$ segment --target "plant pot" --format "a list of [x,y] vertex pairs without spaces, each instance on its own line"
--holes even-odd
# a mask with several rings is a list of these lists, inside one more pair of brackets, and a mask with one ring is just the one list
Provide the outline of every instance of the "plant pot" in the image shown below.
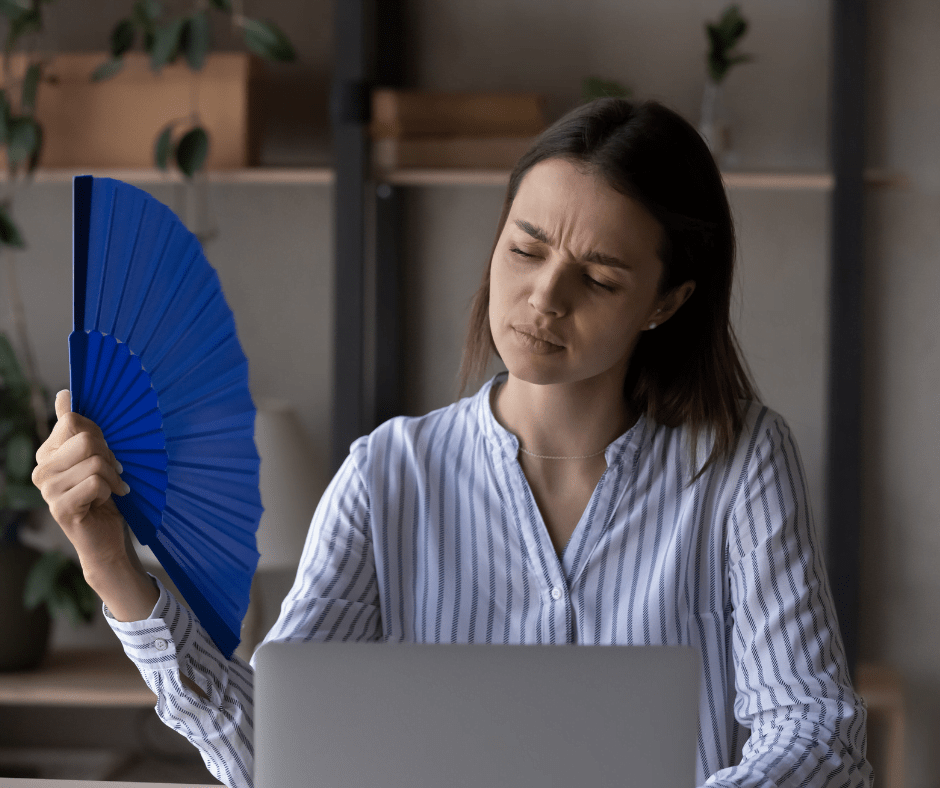
[[26,610],[23,601],[24,588],[29,571],[42,555],[39,551],[15,541],[0,541],[0,671],[5,672],[32,669],[39,665],[45,654],[51,627],[51,621],[46,605],[42,604],[32,610]]
[[705,84],[702,101],[700,122],[698,129],[700,133],[705,140],[717,164],[721,166],[730,148],[730,131],[723,102],[723,90],[720,84],[708,79]]

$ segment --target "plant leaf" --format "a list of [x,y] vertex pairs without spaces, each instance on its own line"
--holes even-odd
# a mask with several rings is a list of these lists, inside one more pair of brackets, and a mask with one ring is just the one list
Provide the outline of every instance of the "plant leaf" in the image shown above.
[[0,245],[5,245],[17,248],[25,248],[25,244],[19,229],[13,220],[5,206],[0,205]]
[[113,58],[119,58],[132,48],[135,36],[135,25],[131,18],[127,18],[119,21],[113,29],[111,35],[110,51]]
[[12,50],[16,42],[21,36],[29,33],[42,31],[42,19],[38,4],[31,10],[10,19],[7,41],[7,51]]
[[186,28],[185,41],[185,51],[187,61],[191,69],[198,71],[203,67],[210,45],[210,30],[208,18],[205,12],[198,12],[191,17]]
[[69,559],[59,551],[52,550],[43,554],[30,570],[26,579],[23,599],[26,609],[32,609],[45,602],[51,602],[54,598],[54,593],[56,577]]
[[[0,381],[6,389],[19,389],[27,391],[29,387],[12,346],[5,334],[0,333]],[[0,205],[0,216],[5,216],[6,212],[4,207]]]
[[154,153],[155,162],[158,168],[165,171],[168,167],[169,157],[171,150],[173,123],[166,126],[158,136],[155,144]]
[[141,27],[145,29],[152,28],[155,21],[162,14],[162,8],[159,0],[136,0],[133,8],[132,17],[135,22]]
[[186,19],[176,19],[166,25],[158,27],[154,30],[152,47],[150,48],[151,60],[151,66],[153,70],[159,72],[165,64],[174,60],[179,50],[181,37],[183,33]]
[[179,167],[187,178],[191,178],[203,165],[207,157],[209,145],[208,135],[204,129],[197,126],[185,134],[181,139],[176,150],[176,160]]
[[0,14],[12,19],[30,11],[32,5],[26,0],[0,0]]
[[96,608],[94,592],[90,588],[85,580],[80,566],[72,559],[68,558],[66,563],[61,567],[54,581],[54,588],[56,613],[63,611],[67,613],[73,624],[77,625],[83,622],[88,623],[92,620]]
[[6,450],[5,467],[8,479],[22,482],[28,480],[35,465],[35,451],[31,435],[20,432],[15,434],[7,441]]
[[3,495],[0,495],[0,507],[17,511],[25,511],[44,507],[46,503],[41,494],[40,490],[31,483],[23,483],[9,482]]
[[91,76],[91,81],[98,82],[109,79],[117,74],[122,70],[124,63],[123,59],[119,58],[112,58],[97,66]]
[[627,87],[617,81],[604,80],[593,76],[584,78],[582,82],[582,101],[587,102],[597,98],[608,97],[615,97],[628,98],[633,92]]
[[8,165],[12,169],[28,159],[35,153],[40,143],[40,133],[38,125],[32,118],[22,116],[12,119],[7,150]]
[[25,76],[22,91],[22,105],[24,109],[33,110],[35,107],[37,92],[42,73],[42,68],[40,63],[32,63],[28,68]]
[[244,41],[250,50],[270,60],[285,62],[293,62],[296,58],[296,53],[290,41],[278,27],[272,22],[255,20],[246,18],[241,23]]
[[0,144],[7,144],[9,136],[10,106],[5,91],[0,90]]
[[35,125],[36,139],[36,143],[33,151],[29,158],[27,166],[27,174],[32,175],[37,168],[39,164],[43,148],[44,138],[43,128],[37,123]]
[[755,59],[751,54],[741,54],[737,55],[731,56],[728,60],[729,67],[736,64],[740,63],[751,62]]

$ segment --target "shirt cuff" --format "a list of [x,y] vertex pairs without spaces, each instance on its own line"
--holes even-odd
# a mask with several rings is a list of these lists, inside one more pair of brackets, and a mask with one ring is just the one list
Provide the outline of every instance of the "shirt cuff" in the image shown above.
[[159,597],[148,618],[138,621],[126,622],[118,621],[103,602],[102,606],[106,621],[120,641],[126,654],[141,671],[178,670],[183,645],[188,645],[189,638],[184,636],[192,631],[193,623],[191,614],[166,588],[159,579],[148,572],[149,576],[159,592]]

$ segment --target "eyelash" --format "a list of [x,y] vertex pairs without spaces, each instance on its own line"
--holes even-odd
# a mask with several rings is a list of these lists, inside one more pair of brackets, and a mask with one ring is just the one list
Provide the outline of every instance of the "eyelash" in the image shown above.
[[[614,292],[615,288],[601,283],[589,276],[585,275],[589,282],[601,288],[610,292]],[[510,251],[520,256],[527,258],[535,257],[536,256],[511,246]]]

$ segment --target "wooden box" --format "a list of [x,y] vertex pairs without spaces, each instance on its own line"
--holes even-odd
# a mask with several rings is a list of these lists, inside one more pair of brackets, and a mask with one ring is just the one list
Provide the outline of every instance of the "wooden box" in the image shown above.
[[392,138],[375,140],[373,144],[373,162],[378,170],[391,170],[401,168],[460,168],[483,169],[512,169],[518,160],[529,148],[534,141],[534,137],[483,137],[477,138],[451,137],[447,138],[420,138],[414,139]]
[[372,91],[372,112],[371,133],[372,139],[395,138],[442,137],[475,138],[480,137],[534,137],[544,129],[544,99],[540,94],[502,92],[494,93],[399,90],[380,88]]
[[[245,53],[215,53],[208,56],[201,71],[193,72],[180,60],[155,74],[145,53],[127,53],[123,70],[111,79],[97,83],[90,80],[91,73],[109,57],[104,53],[61,53],[49,57],[37,96],[36,116],[44,131],[44,143],[40,161],[41,168],[153,168],[155,139],[166,124],[175,119],[189,120],[194,96],[202,124],[211,138],[206,170],[229,170],[253,165],[258,163],[260,122],[256,99],[262,64],[258,57]],[[23,57],[11,59],[14,75],[24,73]]]

